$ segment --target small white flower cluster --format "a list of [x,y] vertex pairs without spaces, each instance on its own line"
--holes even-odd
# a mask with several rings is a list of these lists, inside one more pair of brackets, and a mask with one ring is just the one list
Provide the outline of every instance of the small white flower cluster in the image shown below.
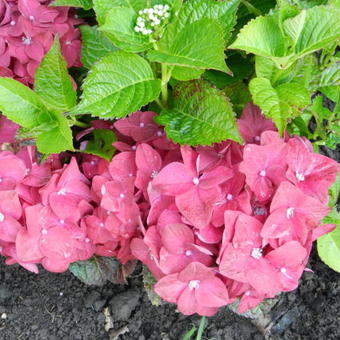
[[167,4],[165,5],[158,4],[153,6],[152,8],[148,8],[139,11],[136,25],[134,29],[135,31],[144,35],[149,35],[154,32],[154,28],[160,25],[164,19],[169,18],[170,14],[170,8]]

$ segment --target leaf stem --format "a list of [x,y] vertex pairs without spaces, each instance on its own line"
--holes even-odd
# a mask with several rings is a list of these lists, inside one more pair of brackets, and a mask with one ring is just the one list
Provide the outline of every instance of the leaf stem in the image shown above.
[[72,120],[72,124],[79,127],[86,128],[90,127],[90,125],[80,121],[76,120]]
[[201,319],[198,331],[197,333],[196,340],[201,340],[202,338],[203,333],[205,326],[206,318],[204,315]]
[[246,0],[241,0],[241,3],[243,3],[243,5],[247,8],[249,12],[255,14],[257,16],[263,15],[262,14],[262,12],[256,8],[250,3]]
[[172,67],[168,68],[168,66],[167,65],[162,63],[161,66],[161,72],[162,76],[161,81],[161,88],[162,102],[164,107],[167,107],[168,101],[168,83],[171,77],[172,69]]

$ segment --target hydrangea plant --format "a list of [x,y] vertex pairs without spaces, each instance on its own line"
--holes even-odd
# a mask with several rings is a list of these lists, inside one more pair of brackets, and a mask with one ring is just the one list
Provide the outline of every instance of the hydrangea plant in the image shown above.
[[[339,218],[334,208],[339,191],[337,162],[316,152],[321,145],[335,148],[339,140],[339,57],[336,44],[340,37],[340,5],[338,0],[219,1],[207,0],[57,0],[48,7],[46,2],[30,0],[0,1],[0,49],[9,61],[0,79],[0,161],[0,253],[5,256],[7,264],[17,263],[37,274],[39,264],[49,271],[62,272],[68,269],[87,283],[98,284],[109,280],[122,282],[137,258],[147,267],[155,281],[152,288],[164,300],[175,304],[183,314],[213,315],[221,307],[239,300],[238,311],[244,312],[278,293],[295,289],[302,274],[306,269],[313,242],[317,239],[320,256],[335,269],[339,271]],[[81,7],[78,12],[92,24],[81,25],[82,41],[81,61],[84,67],[73,73],[78,91],[67,67],[77,66],[78,30],[73,27],[86,21],[68,16],[69,10],[63,6]],[[34,69],[33,89],[11,78],[24,78],[17,71]],[[18,21],[20,30],[13,34]]]

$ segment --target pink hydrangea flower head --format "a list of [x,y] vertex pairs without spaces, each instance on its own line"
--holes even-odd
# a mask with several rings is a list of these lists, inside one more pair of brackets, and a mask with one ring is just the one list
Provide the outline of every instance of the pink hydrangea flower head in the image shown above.
[[288,165],[288,169],[286,174],[287,178],[306,194],[316,198],[322,202],[327,203],[328,197],[328,188],[335,182],[336,176],[340,169],[336,161],[322,155],[311,152],[305,148],[305,147],[298,139],[291,139],[288,143],[287,161]]
[[252,144],[245,145],[244,154],[244,159],[240,166],[240,171],[246,175],[246,182],[259,200],[264,202],[271,198],[275,189],[285,179],[285,174],[287,167],[285,158],[286,154],[286,145],[283,143],[273,143],[263,146]]
[[196,246],[195,244],[194,233],[189,227],[183,224],[170,224],[160,229],[161,242],[163,246],[160,251],[160,260],[159,264],[162,271],[167,274],[178,272],[185,268],[190,262],[200,262],[207,266],[211,265],[212,261],[211,257],[207,253],[208,251]]
[[191,315],[195,313],[202,315],[210,316],[215,314],[218,308],[228,304],[229,300],[228,292],[222,280],[215,276],[213,270],[197,262],[192,262],[184,269],[180,273],[176,273],[168,275],[159,280],[155,286],[155,292],[168,302],[176,303],[179,311],[185,315]]
[[240,133],[246,143],[260,144],[262,132],[269,130],[277,131],[277,130],[271,119],[266,119],[262,113],[260,108],[251,103],[248,103],[243,110],[242,114],[240,118],[237,122]]
[[145,112],[137,111],[126,118],[118,120],[114,125],[117,130],[124,135],[130,137],[137,142],[146,142],[150,140],[155,138],[160,137],[157,133],[160,129],[158,125],[154,122],[154,118],[156,114],[155,112],[147,111]]
[[0,190],[10,190],[15,188],[17,184],[21,182],[26,175],[26,167],[23,161],[11,152],[9,151],[0,152]]

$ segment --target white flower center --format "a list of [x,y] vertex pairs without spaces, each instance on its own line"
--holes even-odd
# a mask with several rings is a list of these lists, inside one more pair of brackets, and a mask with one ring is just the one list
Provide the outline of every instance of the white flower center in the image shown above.
[[131,148],[132,150],[136,150],[137,148],[134,144]]
[[119,196],[120,198],[124,198],[125,196],[125,194],[124,193],[120,193]]
[[98,225],[102,228],[104,227],[104,223],[102,222]]
[[0,183],[3,181],[1,177],[0,178]]
[[101,194],[104,195],[106,194],[106,190],[105,185],[102,185],[101,188]]
[[96,162],[92,160],[90,163],[91,165],[95,165],[96,163]]
[[60,219],[59,222],[60,224],[64,224],[66,222],[62,219]]
[[193,183],[196,185],[200,184],[199,183],[199,178],[195,177],[197,178],[193,178]]
[[11,27],[12,26],[16,25],[16,21],[12,20],[10,23]]
[[228,201],[229,199],[229,201],[233,199],[233,195],[232,194],[228,194],[226,197]]
[[161,131],[157,131],[157,136],[161,137],[163,134],[163,132]]
[[304,181],[305,179],[305,178],[304,174],[297,171],[296,172],[295,174],[298,181]]
[[47,229],[43,228],[41,231],[41,234],[46,235],[48,233]]
[[153,178],[154,178],[158,175],[158,171],[154,170],[153,170],[150,177]]
[[30,15],[32,16],[29,16],[29,20],[34,21],[35,20],[34,16]]
[[22,37],[22,40],[23,44],[27,46],[31,44],[31,39],[32,41],[31,37]]
[[142,129],[145,125],[142,121],[139,125]]
[[186,256],[191,256],[193,254],[191,250],[186,250],[185,253]]
[[256,142],[260,141],[260,136],[255,136],[254,140],[255,138],[255,141],[258,141]]
[[266,176],[266,172],[267,171],[263,170],[258,174],[262,177]]
[[281,274],[282,272],[284,275],[287,271],[287,269],[283,267],[280,269]]
[[67,41],[66,40],[65,45],[71,45],[73,43],[71,41]]
[[0,213],[0,222],[3,222],[5,218],[4,214]]
[[88,243],[90,242],[90,239],[89,238],[85,238],[85,242]]
[[62,196],[66,195],[66,190],[67,189],[63,188],[61,189],[57,192],[58,197],[59,196],[62,195]]
[[294,210],[296,209],[292,208],[287,208],[286,212],[286,216],[288,219],[292,217],[294,214]]
[[200,280],[191,280],[190,282],[189,280],[188,286],[190,290],[192,290],[198,288],[199,288]]
[[256,259],[260,259],[262,256],[262,249],[260,248],[253,248],[251,255],[252,257]]

